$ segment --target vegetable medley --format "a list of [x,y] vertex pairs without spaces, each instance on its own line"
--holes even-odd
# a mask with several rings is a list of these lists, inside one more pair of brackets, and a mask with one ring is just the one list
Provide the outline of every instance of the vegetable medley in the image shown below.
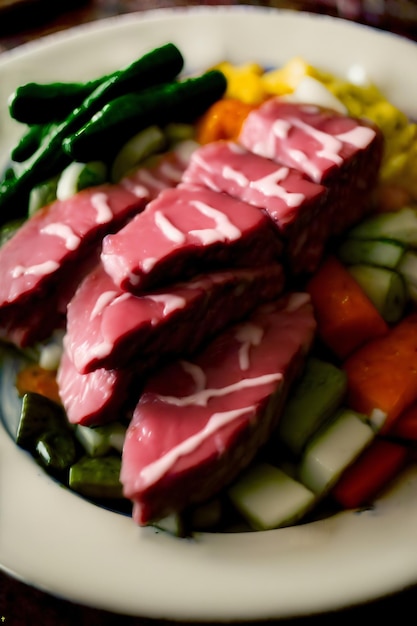
[[[334,76],[295,57],[277,69],[266,69],[253,62],[238,66],[225,61],[197,76],[178,79],[184,63],[175,46],[168,44],[139,59],[128,68],[85,84],[23,85],[10,97],[10,115],[22,124],[22,138],[11,152],[10,164],[0,185],[1,241],[4,254],[24,225],[48,213],[50,207],[92,190],[98,208],[97,192],[122,186],[125,194],[135,189],[136,205],[128,208],[112,226],[109,241],[136,219],[137,201],[144,186],[149,194],[140,199],[142,211],[164,188],[180,188],[191,155],[202,146],[239,141],[246,119],[272,99],[334,111],[339,115],[363,119],[381,130],[384,143],[379,175],[364,217],[330,238],[314,272],[289,277],[282,294],[301,293],[309,297],[317,325],[315,337],[289,389],[276,426],[246,467],[202,502],[193,502],[150,523],[180,535],[198,530],[263,530],[303,522],[344,509],[368,507],[414,457],[417,429],[417,126],[394,107],[360,69],[354,67],[348,77]],[[66,314],[54,315],[63,302],[56,298],[51,305],[52,328],[43,329],[44,337],[23,330],[24,316],[18,329],[0,314],[1,339],[18,347],[24,363],[16,378],[16,387],[23,403],[16,439],[54,477],[91,501],[130,512],[132,506],[120,480],[122,453],[133,410],[132,406],[103,423],[68,420],[59,375]],[[82,275],[86,281],[97,264],[97,256],[88,257],[95,243],[88,243],[82,260],[91,259]],[[109,371],[125,381],[131,360]],[[73,322],[75,307],[70,297],[68,307],[68,326]],[[296,316],[304,305],[289,299]],[[164,230],[179,241],[181,232]],[[70,267],[79,269],[79,262],[70,257]],[[81,293],[82,286],[76,285],[70,295]],[[66,236],[66,255],[73,241]],[[182,334],[182,328],[173,326],[170,332]],[[98,229],[99,241],[109,233]],[[203,348],[190,346],[191,355]],[[278,274],[271,274],[278,290]],[[136,281],[130,274],[132,293]],[[259,341],[251,335],[250,346]]]

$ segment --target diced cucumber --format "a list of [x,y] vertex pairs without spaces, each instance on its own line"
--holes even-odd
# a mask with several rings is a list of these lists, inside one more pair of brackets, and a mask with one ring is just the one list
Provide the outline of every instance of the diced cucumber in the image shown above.
[[368,264],[393,269],[397,267],[404,253],[404,246],[397,242],[385,240],[375,240],[348,238],[342,242],[338,250],[338,255],[341,261],[347,265],[360,264]]
[[58,177],[55,177],[32,188],[29,195],[28,208],[28,215],[31,216],[39,209],[55,201],[57,194]]
[[49,371],[56,371],[58,368],[62,357],[63,349],[63,344],[64,330],[56,330],[48,341],[39,345],[39,353],[38,362],[41,367]]
[[364,239],[386,239],[396,241],[408,245],[417,245],[417,211],[409,207],[405,207],[400,210],[395,212],[381,213],[373,216],[363,221],[355,227],[349,233],[349,237]]
[[192,124],[180,123],[174,123],[174,122],[165,126],[163,130],[166,138],[169,145],[172,146],[184,141],[194,139],[195,135],[195,128]]
[[405,281],[400,274],[396,271],[363,264],[349,266],[349,271],[378,310],[383,318],[388,323],[396,323],[403,315],[408,298]]
[[111,178],[113,182],[117,183],[121,178],[142,161],[153,154],[161,151],[166,145],[166,138],[161,129],[157,126],[153,125],[148,127],[134,135],[132,138],[125,143],[115,157],[113,163],[111,170]]
[[173,513],[152,524],[152,526],[159,530],[166,532],[176,537],[184,537],[185,531],[183,519],[181,515],[176,513]]
[[104,162],[98,161],[94,161],[87,163],[73,162],[65,168],[59,177],[56,190],[56,197],[60,200],[64,200],[74,195],[83,189],[99,185],[106,181],[107,177],[107,168]]
[[120,457],[111,455],[97,458],[83,457],[70,467],[69,476],[69,487],[75,491],[87,497],[108,499],[107,498],[115,499],[123,497],[122,486],[119,479],[121,466],[121,461]]
[[316,498],[312,491],[286,474],[279,468],[267,463],[255,464],[241,476],[228,490],[228,495],[233,505],[255,530],[266,530],[285,526],[298,520],[313,507]]
[[91,457],[97,457],[106,455],[112,448],[121,452],[126,432],[126,428],[120,422],[116,422],[104,426],[94,427],[89,427],[81,425],[77,425],[75,429],[75,435],[87,453]]
[[221,522],[223,513],[223,507],[220,499],[216,498],[195,507],[190,514],[189,525],[191,529],[205,530],[209,530],[217,526]]
[[76,460],[77,456],[77,452],[74,439],[72,433],[68,430],[62,430],[60,431],[49,431],[42,435],[37,442],[36,449],[38,459],[43,466],[50,471],[55,471],[60,472],[69,468]]
[[344,398],[347,386],[347,378],[345,372],[331,363],[316,358],[311,356],[307,361],[305,371],[293,390],[288,400],[277,431],[279,439],[296,455],[300,453],[311,436],[326,420],[330,418],[341,404]]
[[304,485],[318,495],[322,496],[329,490],[343,472],[357,457],[361,452],[372,440],[374,436],[374,431],[365,421],[365,417],[354,411],[347,409],[342,409],[331,422],[320,429],[308,444],[301,460],[299,468],[299,478]]
[[411,250],[405,251],[405,253],[398,267],[398,271],[401,275],[405,281],[409,297],[409,298],[415,302],[417,302],[417,253]]
[[33,392],[29,392],[23,395],[21,413],[16,435],[16,444],[32,452],[36,449],[37,442],[45,433],[56,432],[69,431],[70,427],[62,407],[45,396]]

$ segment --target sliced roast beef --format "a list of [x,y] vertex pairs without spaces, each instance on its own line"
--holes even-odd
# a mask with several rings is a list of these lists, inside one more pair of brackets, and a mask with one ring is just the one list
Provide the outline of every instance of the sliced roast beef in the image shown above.
[[147,193],[150,200],[155,198],[163,189],[175,187],[181,181],[183,172],[189,162],[191,154],[197,148],[198,144],[191,140],[187,140],[180,143],[173,149],[166,153],[156,156],[144,166],[139,167],[127,175],[121,180],[120,184],[127,189],[137,194]]
[[57,379],[60,397],[70,423],[91,426],[113,421],[120,416],[128,401],[129,395],[129,387],[133,373],[121,369],[117,370],[97,369],[87,374],[80,374],[76,369],[66,353],[64,352],[57,374]]
[[183,177],[184,183],[199,184],[214,190],[221,191],[266,211],[282,236],[285,243],[283,259],[292,273],[310,272],[314,271],[322,257],[324,246],[330,235],[331,211],[332,207],[328,190],[325,186],[312,182],[301,172],[250,152],[235,142],[217,141],[198,148],[193,154]]
[[260,308],[246,321],[230,328],[220,335],[191,360],[182,360],[168,365],[148,380],[129,426],[122,456],[121,480],[125,496],[134,502],[134,521],[143,526],[174,511],[179,511],[191,503],[209,498],[235,478],[240,471],[249,464],[261,446],[266,442],[277,423],[290,386],[300,371],[314,336],[315,322],[308,294],[297,293]]
[[281,242],[273,231],[268,218],[254,207],[223,194],[197,187],[185,186],[164,190],[139,214],[117,233],[104,238],[101,258],[105,269],[119,288],[138,294],[147,290],[189,278],[203,272],[218,270],[227,267],[250,267],[268,264],[280,257],[282,248]]
[[95,246],[105,233],[113,231],[132,214],[144,208],[146,197],[139,198],[119,185],[105,185],[82,191],[65,201],[58,201],[38,211],[24,223],[16,233],[0,250],[0,265],[2,269],[2,280],[0,284],[0,319],[7,315],[7,306],[26,303],[34,296],[41,297],[53,285],[58,287],[61,276],[69,265],[86,255],[89,250]]
[[301,171],[315,182],[327,185],[333,192],[334,211],[331,220],[333,232],[339,233],[357,221],[372,207],[371,194],[376,182],[381,162],[383,147],[383,136],[381,131],[369,121],[355,118],[313,105],[287,102],[279,98],[272,98],[250,113],[242,126],[238,141],[249,150],[255,153]]
[[242,318],[261,303],[274,299],[281,294],[284,283],[284,275],[281,266],[276,264],[251,270],[232,270],[204,275],[188,282],[176,284],[165,290],[157,290],[137,296],[121,290],[99,264],[82,283],[68,306],[66,335],[64,341],[66,351],[79,372],[85,373],[99,367],[118,368],[133,364],[137,372],[149,370],[153,364],[169,356],[192,353],[206,338],[221,330],[228,324]]
[[44,291],[41,298],[34,298],[30,304],[25,306],[23,302],[7,307],[7,314],[0,318],[0,337],[3,341],[11,343],[20,348],[26,348],[49,338],[55,329],[64,329],[66,324],[66,314],[68,305],[80,283],[98,263],[101,247],[91,248],[86,256],[77,260],[70,264],[60,274],[60,280],[58,285],[54,285]]

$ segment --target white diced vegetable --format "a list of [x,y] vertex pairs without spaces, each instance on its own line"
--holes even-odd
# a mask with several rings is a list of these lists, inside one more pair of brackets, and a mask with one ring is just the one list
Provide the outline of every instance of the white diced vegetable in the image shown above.
[[343,409],[332,422],[321,429],[310,442],[305,451],[300,464],[299,477],[302,483],[318,495],[323,495],[336,481],[347,466],[351,464],[374,437],[374,431],[364,420],[363,416],[349,409]]
[[316,499],[314,494],[306,487],[286,474],[281,469],[266,463],[260,463],[253,466],[238,479],[228,490],[228,496],[235,507],[255,530],[267,530],[287,525],[301,518],[313,505]]

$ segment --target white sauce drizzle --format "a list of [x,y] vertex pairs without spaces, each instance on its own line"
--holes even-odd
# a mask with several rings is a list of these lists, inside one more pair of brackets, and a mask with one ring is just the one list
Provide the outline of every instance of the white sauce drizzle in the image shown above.
[[118,292],[113,290],[109,290],[102,293],[97,299],[92,311],[90,315],[90,322],[94,319],[99,315],[101,315],[103,311],[114,299]]
[[366,127],[357,126],[349,131],[336,136],[342,141],[348,143],[357,147],[358,148],[364,148],[368,146],[375,136],[375,131],[370,128]]
[[293,293],[288,300],[287,304],[285,308],[286,311],[293,312],[301,308],[305,305],[312,302],[308,293],[299,292],[301,293]]
[[166,238],[175,243],[180,244],[184,243],[186,241],[186,237],[184,233],[175,227],[167,217],[160,211],[156,211],[154,217],[156,225]]
[[106,194],[102,192],[96,192],[91,197],[91,203],[93,207],[97,213],[96,224],[104,224],[110,222],[113,218],[113,214],[111,209],[108,204],[108,199]]
[[208,438],[221,428],[234,420],[247,413],[254,413],[255,406],[250,406],[224,412],[214,413],[201,431],[184,440],[163,456],[145,467],[141,471],[137,481],[138,486],[146,486],[155,482],[169,470],[179,458],[192,452],[197,448]]
[[158,190],[162,190],[166,188],[166,184],[155,176],[148,170],[142,169],[137,172],[136,177],[143,183]]
[[120,183],[126,190],[132,193],[137,197],[141,199],[146,199],[149,195],[148,190],[144,186],[139,184],[135,182],[129,178],[123,178]]
[[176,183],[180,182],[182,178],[182,169],[176,167],[171,163],[165,160],[160,166],[160,170],[161,174],[165,176],[170,180]]
[[146,295],[147,299],[151,300],[157,303],[163,303],[163,315],[169,315],[173,311],[184,308],[186,304],[185,298],[171,294],[157,294],[153,295]]
[[14,268],[11,273],[13,278],[18,278],[22,276],[30,275],[34,275],[41,276],[50,274],[59,269],[59,263],[52,261],[46,261],[46,262],[31,266],[26,267],[19,265]]
[[187,372],[192,378],[194,382],[195,386],[195,390],[199,392],[205,388],[206,384],[206,375],[203,369],[199,366],[193,363],[181,359],[180,363],[185,372]]
[[262,178],[250,183],[250,187],[262,193],[268,197],[276,197],[282,199],[288,207],[296,207],[301,205],[305,198],[305,194],[294,192],[287,192],[279,183],[286,179],[289,173],[289,169],[283,167],[278,170]]
[[69,226],[62,223],[56,222],[58,223],[51,223],[46,226],[40,230],[40,234],[44,234],[48,235],[57,236],[65,241],[65,247],[69,250],[76,250],[80,244],[81,240],[79,236],[75,234],[73,230]]
[[188,396],[181,397],[158,395],[154,396],[158,399],[168,404],[183,407],[192,405],[201,406],[207,406],[208,401],[212,398],[217,397],[221,397],[242,389],[265,385],[275,382],[282,379],[282,373],[278,373],[267,374],[253,378],[247,378],[222,388],[203,389],[195,393]]
[[241,231],[234,225],[230,221],[224,213],[198,200],[195,200],[190,202],[198,211],[207,217],[211,218],[215,223],[215,228],[194,230],[190,231],[190,234],[200,239],[201,242],[205,245],[218,241],[231,240],[237,240],[241,235]]
[[261,343],[264,332],[262,328],[251,323],[247,323],[238,327],[235,335],[238,341],[242,343],[242,344],[239,350],[239,366],[242,371],[246,371],[250,365],[249,353],[251,346],[257,346]]

